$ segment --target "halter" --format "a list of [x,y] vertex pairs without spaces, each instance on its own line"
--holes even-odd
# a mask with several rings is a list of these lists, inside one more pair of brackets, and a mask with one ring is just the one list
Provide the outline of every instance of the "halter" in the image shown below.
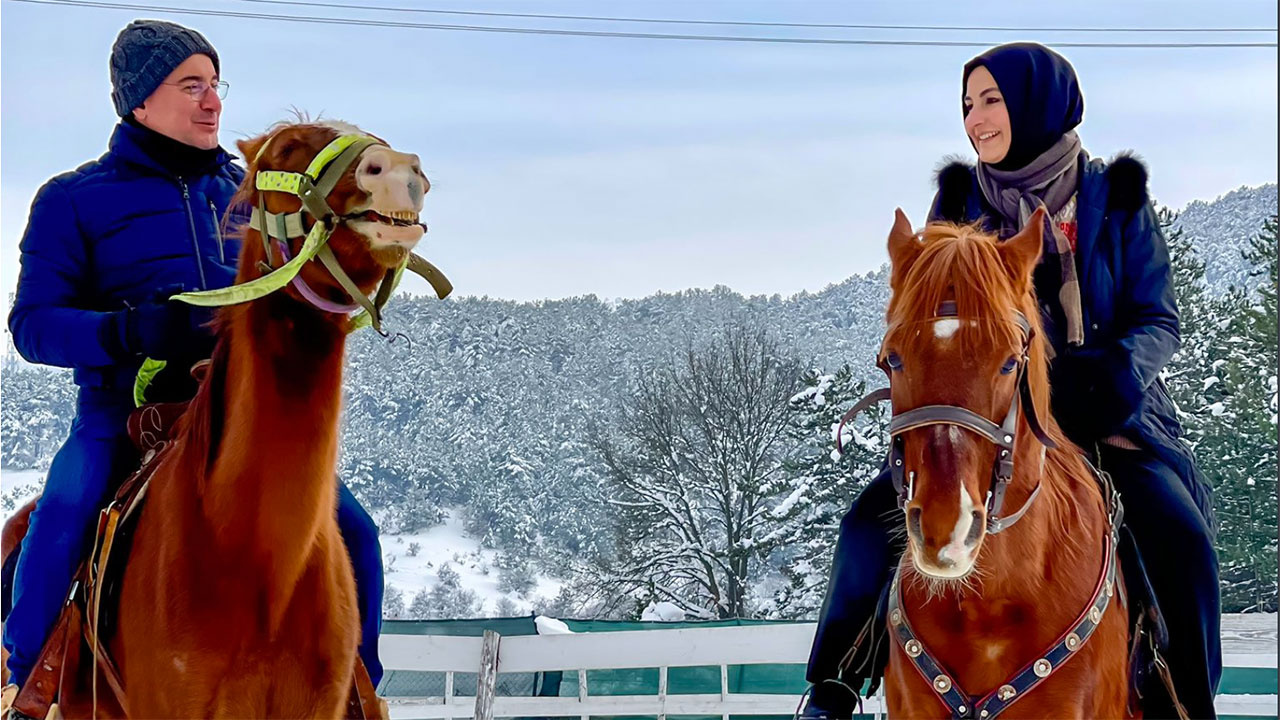
[[[1024,516],[1040,492],[1039,484],[1020,509],[1006,517],[1001,515],[1006,492],[1013,476],[1016,435],[1020,406],[1024,406],[1027,421],[1034,435],[1047,448],[1055,448],[1056,444],[1044,431],[1037,418],[1026,371],[1034,331],[1022,312],[1016,312],[1015,319],[1023,335],[1022,349],[1017,361],[1017,386],[1008,410],[1000,425],[966,408],[952,405],[929,405],[893,415],[889,428],[892,440],[889,458],[890,470],[898,498],[898,508],[904,511],[914,492],[914,482],[907,481],[903,435],[909,430],[932,425],[953,425],[975,432],[997,446],[998,452],[993,466],[990,485],[986,498],[987,532],[993,535],[1006,530]],[[889,388],[882,388],[864,397],[842,417],[836,436],[838,450],[843,454],[843,426],[861,412],[891,397]],[[957,318],[958,314],[955,301],[943,301],[934,319]],[[891,377],[889,370],[882,362],[878,365]]]
[[[362,134],[342,134],[326,145],[312,160],[303,173],[273,170],[257,170],[253,184],[260,192],[258,205],[251,213],[250,227],[260,233],[268,262],[259,263],[264,275],[248,282],[219,289],[178,294],[173,298],[193,305],[213,307],[243,303],[261,298],[292,283],[302,296],[321,310],[345,314],[363,310],[361,314],[352,318],[352,331],[371,324],[381,334],[381,311],[407,268],[427,280],[442,300],[451,292],[452,286],[440,271],[427,261],[411,253],[398,267],[388,270],[373,298],[366,296],[344,271],[327,243],[335,229],[349,220],[332,209],[326,198],[352,164],[369,146],[386,146],[373,137]],[[317,258],[356,304],[346,305],[323,300],[299,275],[304,263]],[[265,192],[283,192],[298,196],[303,208],[291,213],[273,214],[265,209]],[[288,240],[302,236],[306,238],[296,256],[288,257]],[[277,242],[283,263],[279,268],[271,265],[273,237]],[[272,135],[259,150],[255,162],[270,144]],[[311,216],[311,226],[307,231],[305,216]]]

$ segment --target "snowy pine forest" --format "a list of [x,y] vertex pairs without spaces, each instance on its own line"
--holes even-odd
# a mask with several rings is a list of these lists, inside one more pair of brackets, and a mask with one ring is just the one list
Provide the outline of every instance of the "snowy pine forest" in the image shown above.
[[[610,302],[593,296],[527,303],[488,298],[395,298],[386,312],[390,340],[366,331],[353,336],[349,345],[341,475],[379,520],[388,574],[387,617],[457,617],[538,612],[560,616],[638,618],[654,605],[687,617],[813,617],[820,607],[840,516],[884,456],[884,415],[866,415],[846,433],[844,458],[834,455],[833,428],[843,411],[884,380],[872,365],[888,294],[886,267],[813,293],[744,297],[724,287]],[[1276,185],[1272,184],[1162,212],[1175,264],[1184,348],[1165,372],[1191,442],[1216,491],[1225,612],[1276,610]],[[37,472],[47,467],[69,427],[75,393],[68,373],[26,365],[10,349],[3,365],[0,447],[5,515],[34,490]]]

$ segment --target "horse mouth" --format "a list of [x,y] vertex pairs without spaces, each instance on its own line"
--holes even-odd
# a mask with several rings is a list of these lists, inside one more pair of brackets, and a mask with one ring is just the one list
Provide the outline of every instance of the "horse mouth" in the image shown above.
[[929,551],[916,547],[913,541],[910,551],[912,563],[918,573],[934,581],[963,581],[973,574],[977,566],[978,547],[974,547],[966,556],[957,560],[945,560],[931,561],[927,559]]
[[348,219],[358,219],[396,227],[422,226],[417,212],[409,211],[389,211],[382,213],[373,210],[369,210],[351,217]]

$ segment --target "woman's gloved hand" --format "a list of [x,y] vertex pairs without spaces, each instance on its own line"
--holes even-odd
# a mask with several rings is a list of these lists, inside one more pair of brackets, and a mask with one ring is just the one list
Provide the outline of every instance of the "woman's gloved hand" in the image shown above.
[[1053,414],[1060,427],[1076,443],[1085,446],[1116,433],[1140,406],[1143,392],[1137,385],[1126,358],[1120,354],[1097,349],[1088,349],[1069,352],[1054,358],[1051,364],[1050,374]]

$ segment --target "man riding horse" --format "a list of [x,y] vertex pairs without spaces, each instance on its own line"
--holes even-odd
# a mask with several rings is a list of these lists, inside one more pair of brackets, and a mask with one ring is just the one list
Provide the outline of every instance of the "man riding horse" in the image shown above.
[[[148,401],[188,400],[196,389],[186,370],[211,354],[213,343],[209,311],[168,299],[177,292],[223,288],[234,283],[240,240],[224,221],[244,172],[218,144],[219,121],[227,88],[216,49],[196,30],[160,20],[136,20],[120,31],[111,53],[112,100],[120,120],[102,157],[51,179],[38,191],[21,244],[21,273],[8,325],[18,352],[30,362],[72,368],[79,393],[70,435],[53,460],[20,552],[4,568],[4,583],[11,586],[12,607],[5,606],[3,645],[8,652],[9,683],[22,687],[65,600],[73,574],[92,539],[94,520],[116,484],[139,466],[139,459],[126,431],[126,419],[134,408],[133,382],[145,357],[169,363],[148,391]],[[338,523],[355,571],[361,623],[360,655],[375,686],[383,673],[377,653],[384,585],[377,526],[344,484],[339,484]],[[247,209],[232,216],[243,223]]]

